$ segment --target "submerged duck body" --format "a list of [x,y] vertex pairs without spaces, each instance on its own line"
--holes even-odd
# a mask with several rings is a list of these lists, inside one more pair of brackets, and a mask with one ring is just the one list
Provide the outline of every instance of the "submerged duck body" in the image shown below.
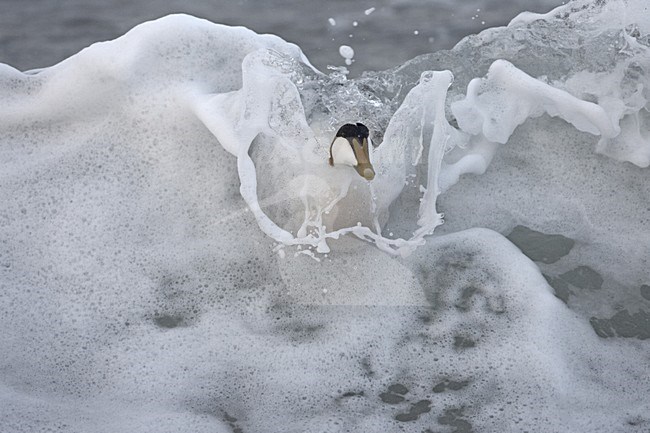
[[369,130],[366,126],[360,123],[355,124],[344,124],[338,131],[330,147],[330,154],[329,163],[331,166],[338,165],[345,165],[353,167],[359,175],[369,181],[375,178],[375,174],[374,169],[370,161],[370,156],[369,152],[370,146]]

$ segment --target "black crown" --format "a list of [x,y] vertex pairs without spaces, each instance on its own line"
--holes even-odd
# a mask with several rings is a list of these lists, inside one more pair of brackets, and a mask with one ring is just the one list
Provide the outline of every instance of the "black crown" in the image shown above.
[[346,124],[342,126],[337,132],[336,137],[352,138],[355,137],[361,138],[361,139],[369,137],[369,131],[367,127],[361,123],[356,123],[356,125],[352,124]]

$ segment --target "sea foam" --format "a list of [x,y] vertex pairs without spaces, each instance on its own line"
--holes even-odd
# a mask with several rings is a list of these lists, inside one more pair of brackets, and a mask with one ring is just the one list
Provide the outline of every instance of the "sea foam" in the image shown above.
[[[650,426],[647,341],[607,337],[643,336],[644,324],[650,236],[647,121],[650,24],[644,1],[574,2],[543,15],[521,15],[509,25],[466,38],[450,51],[421,56],[397,68],[350,80],[338,71],[328,76],[313,68],[298,47],[275,37],[178,14],[141,25],[114,41],[97,43],[51,68],[25,72],[0,66],[0,311],[4,322],[0,338],[0,426],[2,431],[169,432],[519,431],[642,432]],[[368,184],[351,169],[327,165],[328,147],[339,124],[358,121],[370,126],[376,178]]]

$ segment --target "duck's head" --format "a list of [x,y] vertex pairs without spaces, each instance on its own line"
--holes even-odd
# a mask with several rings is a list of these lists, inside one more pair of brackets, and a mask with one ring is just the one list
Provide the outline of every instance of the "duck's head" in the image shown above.
[[338,131],[330,147],[330,153],[329,164],[333,166],[336,165],[345,165],[352,166],[357,172],[361,176],[369,181],[375,178],[375,171],[370,161],[369,152],[370,144],[369,131],[367,127],[359,122],[355,124],[344,124]]

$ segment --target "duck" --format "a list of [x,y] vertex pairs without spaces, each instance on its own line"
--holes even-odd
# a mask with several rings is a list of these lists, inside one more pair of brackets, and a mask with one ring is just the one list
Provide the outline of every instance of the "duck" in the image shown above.
[[370,160],[370,156],[369,151],[371,143],[368,128],[361,123],[352,124],[348,123],[340,127],[330,147],[329,166],[339,165],[350,166],[354,168],[359,175],[368,181],[374,180],[375,172]]

